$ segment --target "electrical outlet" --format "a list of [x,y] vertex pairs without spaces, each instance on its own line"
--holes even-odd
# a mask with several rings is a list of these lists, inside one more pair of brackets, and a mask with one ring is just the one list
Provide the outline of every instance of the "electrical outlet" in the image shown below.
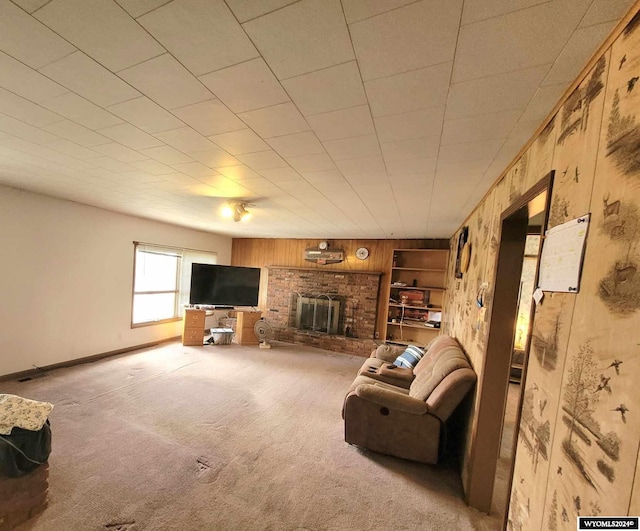
[[374,332],[374,337],[375,339],[379,339],[379,332],[377,331]]
[[489,283],[485,281],[485,282],[482,283],[481,286],[482,289],[488,289],[489,287]]

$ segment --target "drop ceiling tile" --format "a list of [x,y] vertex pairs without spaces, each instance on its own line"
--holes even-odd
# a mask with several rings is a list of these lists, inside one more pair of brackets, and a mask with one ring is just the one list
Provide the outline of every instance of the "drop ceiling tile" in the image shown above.
[[366,91],[370,102],[372,115],[376,117],[398,114],[406,112],[445,105],[447,101],[452,63],[445,63],[433,66],[372,80],[365,83]]
[[375,125],[378,136],[381,143],[386,143],[428,137],[440,136],[444,117],[445,107],[427,109],[394,115],[375,118]]
[[344,0],[342,2],[346,20],[350,24],[357,21],[372,17],[397,8],[414,2],[416,0]]
[[178,128],[184,126],[184,123],[173,115],[145,96],[141,96],[106,108],[109,111],[135,126],[148,133],[155,133]]
[[285,103],[265,108],[238,114],[238,116],[258,134],[264,138],[268,137],[286,135],[304,131],[310,129],[304,118],[292,103]]
[[332,170],[336,168],[336,167],[331,157],[325,153],[320,153],[318,154],[312,154],[293,157],[288,157],[287,162],[297,171],[301,173],[317,171]]
[[358,159],[353,159],[337,161],[336,164],[345,177],[349,180],[353,177],[360,176],[364,176],[371,179],[376,177],[388,181],[386,178],[386,168],[383,160],[381,156],[374,157],[369,157]]
[[5,1],[0,4],[0,49],[29,66],[36,69],[63,57],[73,52],[75,48],[65,40],[12,3]]
[[350,62],[308,73],[285,80],[282,84],[304,116],[366,104],[367,100],[357,64],[354,60]]
[[189,127],[184,127],[155,134],[155,137],[183,152],[190,154],[194,152],[210,149],[215,146],[206,138]]
[[201,76],[200,79],[204,85],[233,111],[237,113],[265,107],[289,101],[289,97],[262,58],[258,58],[238,64]]
[[164,54],[119,72],[118,75],[151,99],[166,109],[174,109],[211,99],[212,95],[208,89],[202,85],[200,81],[169,54]]
[[152,175],[166,175],[170,174],[175,173],[174,169],[155,160],[142,160],[140,161],[136,161],[131,163],[132,165],[141,170]]
[[334,140],[345,138],[374,134],[375,131],[368,105],[363,105],[355,107],[324,113],[306,117],[309,123],[321,141]]
[[173,110],[174,114],[197,131],[204,136],[209,136],[242,129],[247,126],[231,112],[223,103],[216,99],[212,99],[207,101]]
[[[207,176],[202,176],[198,178],[200,180],[206,183],[210,186],[223,189],[227,186],[230,186],[235,184],[234,182],[220,174],[216,172]],[[222,197],[222,195],[219,196]]]
[[180,163],[170,164],[173,168],[192,177],[197,178],[205,178],[215,176],[220,174],[216,170],[212,169],[205,165],[199,162],[189,162],[187,163]]
[[[341,172],[334,170],[326,170],[324,171],[304,172],[303,177],[314,186],[341,186],[347,184],[347,182]],[[330,191],[334,192],[335,188]]]
[[214,168],[241,164],[238,160],[225,151],[217,147],[213,146],[204,150],[190,151],[188,153],[192,158],[204,164],[209,167]]
[[228,192],[232,192],[237,189],[238,183],[218,173],[217,175],[211,175],[207,177],[201,177],[202,182],[206,182],[210,186],[212,186],[218,189],[222,193],[221,197],[234,197],[234,194]]
[[137,19],[140,24],[145,28],[189,70],[195,75],[199,76],[231,65],[257,57],[259,54],[224,2],[207,0],[175,0]]
[[284,181],[295,180],[299,180],[303,178],[292,168],[280,168],[277,169],[260,170],[259,173],[270,181],[276,183]]
[[24,98],[2,88],[0,88],[0,113],[3,113],[35,127],[43,126],[63,120],[61,116],[39,106]]
[[0,114],[0,131],[37,144],[46,144],[57,140],[57,137],[53,134],[44,130],[37,128],[8,116]]
[[148,157],[168,165],[174,165],[184,163],[189,163],[193,162],[193,159],[181,152],[170,146],[163,145],[161,146],[140,150],[140,152]]
[[108,106],[140,96],[139,92],[95,61],[80,51],[77,51],[38,70],[43,74],[94,103],[100,106]]
[[255,179],[260,177],[260,175],[248,167],[244,165],[238,165],[236,166],[227,166],[217,169],[218,172],[230,179],[237,181],[241,181],[244,179]]
[[483,141],[445,145],[440,147],[439,156],[439,160],[446,163],[461,162],[483,159],[492,159],[498,153],[505,139],[493,139]]
[[579,29],[574,32],[566,45],[559,55],[542,84],[549,85],[564,82],[568,85],[577,77],[587,62],[599,47],[610,32],[615,24],[615,22],[606,22],[601,24]]
[[324,146],[331,157],[335,160],[355,159],[378,156],[381,152],[376,135],[368,135],[366,136],[327,141],[324,142]]
[[[449,163],[439,162],[436,172],[436,185],[445,188],[455,190],[462,184],[464,186],[469,183],[469,178],[472,177],[479,180],[491,163],[493,159],[485,160],[459,161]],[[463,190],[468,193],[469,189]]]
[[48,144],[48,147],[65,154],[78,159],[83,160],[99,158],[101,154],[91,149],[86,148],[74,142],[64,139],[60,139]]
[[456,47],[457,30],[462,6],[462,0],[454,0],[447,2],[436,0],[424,0],[350,25],[350,31],[363,80],[368,80],[452,61]]
[[442,145],[454,144],[504,138],[507,136],[519,118],[521,111],[504,111],[502,112],[467,118],[458,119],[445,121],[442,136]]
[[284,79],[349,61],[355,59],[341,5],[339,0],[303,0],[296,3],[243,24],[244,29],[254,42],[269,65],[279,79]]
[[249,128],[216,135],[214,135],[207,138],[228,152],[233,155],[237,155],[267,150],[270,147],[254,132]]
[[64,1],[54,0],[35,12],[34,16],[59,35],[73,44],[110,70],[116,72],[164,53],[163,48],[116,3],[107,1],[89,2],[82,0],[68,0]]
[[567,88],[567,82],[563,82],[556,84],[543,86],[539,87],[532,99],[519,119],[525,121],[537,121],[540,123],[548,116],[557,102],[559,102],[561,97]]
[[38,103],[42,101],[68,92],[68,90],[57,83],[0,51],[0,72],[2,72],[2,76],[0,76],[0,86],[31,101]]
[[118,2],[121,6],[124,9],[134,18],[136,18],[151,11],[152,10],[157,8],[168,2],[168,0],[118,0]]
[[446,114],[446,119],[453,119],[508,110],[524,109],[535,93],[538,87],[549,70],[550,65],[543,65],[527,69],[511,72],[453,84],[449,93]]
[[281,168],[287,166],[287,162],[275,152],[272,150],[269,150],[242,155],[238,155],[237,158],[246,165],[254,170],[258,171],[266,169]]
[[453,72],[453,83],[518,70],[553,62],[567,42],[571,33],[567,28],[575,28],[591,0],[557,0],[464,26],[460,29]]
[[283,157],[292,157],[311,154],[324,153],[326,150],[312,131],[305,132],[264,139],[268,144]]
[[255,179],[247,179],[242,181],[242,185],[253,192],[262,196],[269,196],[282,191],[277,185],[276,185],[264,178],[260,177]]
[[92,158],[90,162],[101,168],[103,168],[113,172],[120,173],[135,170],[132,166],[114,159],[106,156],[93,159]]
[[261,0],[259,3],[252,0],[227,0],[227,3],[240,22],[244,22],[276,10],[280,8],[293,3],[298,0]]
[[64,94],[45,101],[41,103],[42,106],[62,116],[93,130],[108,127],[122,123],[122,120],[98,106],[72,92],[68,92]]
[[162,144],[158,139],[127,123],[125,123],[98,130],[98,133],[105,136],[130,148],[136,150],[144,149],[158,146]]
[[431,156],[430,158],[408,159],[402,161],[388,162],[386,164],[387,170],[390,177],[399,175],[416,174],[432,175],[435,171],[437,158]]
[[92,147],[108,143],[109,139],[98,133],[90,130],[74,122],[68,120],[64,120],[47,126],[42,128],[53,134],[71,141],[86,147]]
[[298,194],[306,192],[310,192],[314,190],[312,185],[305,180],[299,180],[297,181],[284,181],[278,184],[280,188],[290,193],[296,197],[298,197]]
[[155,176],[147,172],[140,170],[134,170],[136,171],[128,172],[123,175],[129,179],[137,181],[143,183],[151,183],[158,182],[164,180],[159,176]]
[[426,137],[383,143],[381,147],[385,162],[401,161],[407,159],[414,159],[430,157],[434,157],[438,155],[438,151],[440,138],[437,136],[432,137]]
[[29,13],[33,13],[33,12],[41,7],[45,4],[51,0],[10,0],[15,4],[19,6],[24,10]]
[[547,2],[550,0],[465,0],[462,17],[462,26],[490,18],[494,18],[515,11],[523,9]]
[[594,0],[581,21],[579,27],[582,28],[599,24],[611,21],[618,21],[623,17],[633,4],[635,0]]
[[92,150],[111,157],[122,162],[129,163],[141,160],[145,160],[147,157],[134,150],[115,142],[111,142],[99,145],[92,148]]

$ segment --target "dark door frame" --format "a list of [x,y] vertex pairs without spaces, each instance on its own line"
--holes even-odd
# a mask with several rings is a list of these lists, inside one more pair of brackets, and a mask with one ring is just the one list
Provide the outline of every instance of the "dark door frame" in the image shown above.
[[[466,493],[468,505],[486,513],[490,513],[496,468],[499,457],[504,414],[507,396],[517,313],[517,303],[529,217],[528,204],[546,190],[545,219],[545,228],[550,206],[554,171],[553,171],[531,188],[501,214],[501,228],[497,264],[493,280],[494,291],[488,325],[489,329],[483,365],[482,376],[478,389],[476,414],[472,434]],[[514,436],[514,450],[517,443],[522,397],[522,393],[518,403]],[[525,358],[521,384],[523,390],[526,377],[527,358]],[[512,459],[510,475],[512,476],[514,460]],[[511,486],[510,481],[507,504],[510,496]],[[508,516],[508,505],[505,514],[505,523]]]

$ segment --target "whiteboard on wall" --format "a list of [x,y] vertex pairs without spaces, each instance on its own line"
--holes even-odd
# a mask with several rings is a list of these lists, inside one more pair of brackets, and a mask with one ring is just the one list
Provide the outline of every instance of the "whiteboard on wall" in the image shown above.
[[552,228],[546,231],[541,256],[538,287],[544,291],[578,293],[580,277],[586,240],[590,218],[590,214],[585,215]]

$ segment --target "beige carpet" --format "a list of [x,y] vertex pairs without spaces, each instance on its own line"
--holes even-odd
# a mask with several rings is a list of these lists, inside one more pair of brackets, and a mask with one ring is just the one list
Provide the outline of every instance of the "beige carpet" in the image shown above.
[[24,530],[314,530],[460,530],[500,528],[498,521],[468,508],[463,501],[459,476],[452,459],[437,468],[360,450],[344,443],[341,410],[343,396],[363,359],[310,348],[279,343],[270,350],[232,345],[189,347],[171,343],[67,369],[59,369],[27,382],[0,382],[0,391],[55,403],[51,418],[53,438],[49,480],[50,503],[46,512],[18,528]]

